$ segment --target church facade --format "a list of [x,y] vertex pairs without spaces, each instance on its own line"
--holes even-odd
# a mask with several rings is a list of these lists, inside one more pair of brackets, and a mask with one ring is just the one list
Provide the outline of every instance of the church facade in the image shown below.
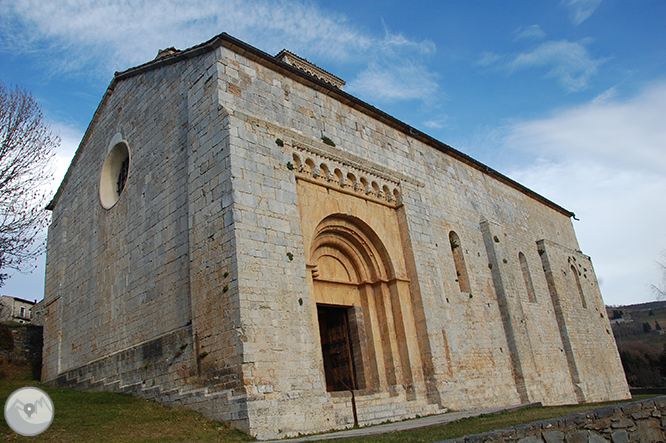
[[344,92],[342,80],[286,50],[273,57],[224,33],[205,43],[183,51],[164,50],[153,61],[115,75],[52,202],[46,271],[43,381],[53,385],[128,392],[168,404],[187,406],[265,440],[464,409],[532,402],[565,404],[630,398],[628,388],[590,258],[579,250],[569,211],[473,159]]

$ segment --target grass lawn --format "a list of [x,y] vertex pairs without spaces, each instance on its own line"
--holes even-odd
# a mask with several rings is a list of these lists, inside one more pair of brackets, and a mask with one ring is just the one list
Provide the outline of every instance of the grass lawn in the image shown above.
[[5,380],[0,380],[0,396],[3,406],[5,401],[13,391],[25,386],[35,386],[47,392],[54,402],[55,414],[53,422],[47,431],[35,437],[23,437],[13,432],[2,418],[0,422],[0,441],[61,442],[244,442],[255,440],[242,433],[229,429],[221,423],[208,419],[197,413],[183,408],[170,408],[153,401],[144,400],[129,395],[103,392],[81,392],[69,389],[56,389],[46,388],[38,382],[30,379],[30,370],[23,370],[24,376],[10,365],[3,365],[9,373]]
[[[26,386],[34,386],[45,390],[51,397],[55,406],[55,418],[49,429],[37,437],[22,437],[10,430],[4,419],[0,420],[0,441],[66,442],[245,442],[254,440],[246,435],[184,408],[170,408],[155,402],[115,393],[81,392],[75,390],[46,388],[36,381],[30,379],[30,369],[18,368],[5,364],[0,370],[4,377],[0,382],[0,397],[2,404],[14,390]],[[430,442],[511,426],[517,424],[561,416],[597,408],[606,404],[534,408],[465,420],[441,426],[378,436],[340,440],[345,443],[390,442]]]

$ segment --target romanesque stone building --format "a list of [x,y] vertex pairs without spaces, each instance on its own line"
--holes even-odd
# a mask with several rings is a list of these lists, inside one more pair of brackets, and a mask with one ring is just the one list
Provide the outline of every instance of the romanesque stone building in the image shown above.
[[471,158],[342,91],[345,82],[286,50],[274,57],[224,34],[189,50],[162,50],[155,60],[115,75],[49,208],[54,212],[48,238],[43,379],[54,385],[130,392],[172,405],[185,405],[264,439],[369,424],[458,409],[536,401],[558,404],[629,398],[627,387],[590,258],[580,252],[571,221],[572,213]]

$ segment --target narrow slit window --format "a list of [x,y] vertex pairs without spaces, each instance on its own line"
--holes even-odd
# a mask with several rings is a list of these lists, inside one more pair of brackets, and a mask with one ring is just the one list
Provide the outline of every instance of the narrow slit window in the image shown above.
[[524,279],[529,301],[532,303],[537,303],[537,299],[533,283],[526,258],[524,254],[521,251],[519,254],[519,260]]
[[583,308],[587,308],[587,306],[582,287],[580,281],[579,274],[575,267],[572,264],[571,268],[575,281],[576,286],[580,297],[581,303]]
[[453,231],[448,234],[456,271],[456,278],[461,292],[471,293],[470,284],[465,262],[463,250],[459,236]]

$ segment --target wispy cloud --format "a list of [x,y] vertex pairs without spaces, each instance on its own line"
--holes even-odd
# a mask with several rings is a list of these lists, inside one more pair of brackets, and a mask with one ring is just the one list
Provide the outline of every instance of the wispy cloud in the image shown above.
[[391,33],[384,24],[384,36],[373,43],[371,50],[364,54],[364,58],[368,61],[367,67],[360,72],[357,76],[348,82],[346,89],[350,92],[370,101],[382,103],[406,100],[417,100],[428,102],[438,90],[437,75],[429,70],[423,61],[436,52],[435,44],[428,40],[418,42],[407,39],[403,35]]
[[576,42],[562,41],[548,41],[541,44],[532,50],[514,55],[507,55],[501,56],[491,53],[484,53],[478,62],[480,66],[495,67],[511,74],[525,69],[546,68],[546,78],[555,78],[567,92],[574,92],[587,89],[593,76],[597,74],[599,67],[607,60],[602,58],[594,58],[588,51],[585,45],[586,41]]
[[[345,16],[319,7],[315,4],[294,0],[275,2],[267,0],[232,0],[220,1],[194,0],[183,2],[178,0],[121,2],[113,0],[57,0],[46,2],[34,0],[16,0],[0,3],[0,46],[6,51],[35,52],[43,56],[45,67],[61,73],[92,72],[106,79],[112,72],[145,62],[155,57],[158,49],[174,46],[183,49],[200,43],[224,31],[272,54],[287,48],[314,61],[327,58],[342,63],[368,66],[358,79],[349,82],[352,89],[355,84],[372,85],[372,78],[378,78],[389,89],[383,90],[376,86],[371,91],[371,97],[390,100],[416,98],[414,92],[421,87],[432,88],[436,87],[435,78],[423,62],[423,58],[437,51],[433,42],[427,40],[417,41],[386,30],[383,35],[370,34],[353,25]],[[395,90],[396,85],[404,91]]]
[[495,54],[491,52],[483,52],[481,56],[477,62],[478,65],[485,67],[487,67],[499,64],[502,62],[503,58],[502,56]]
[[514,124],[504,140],[504,148],[517,150],[524,155],[541,160],[516,167],[508,173],[511,177],[575,212],[581,220],[575,224],[582,250],[592,256],[606,302],[616,304],[632,301],[653,299],[647,285],[659,280],[658,270],[652,265],[660,251],[666,248],[666,233],[663,228],[666,217],[666,206],[662,204],[666,189],[666,129],[662,126],[666,116],[666,82],[648,87],[642,94],[629,100],[617,100],[615,90],[602,100],[596,100],[586,105],[558,112],[550,118]]
[[449,126],[449,122],[450,118],[447,114],[442,114],[428,120],[423,123],[425,127],[435,129],[441,129]]
[[[361,34],[348,24],[343,17],[333,13],[324,13],[315,6],[293,1],[278,2],[229,0],[222,2],[194,0],[185,3],[174,0],[156,2],[141,0],[129,3],[110,0],[84,0],[40,2],[35,0],[18,0],[0,5],[2,17],[2,39],[12,45],[7,49],[27,51],[44,50],[68,54],[70,60],[91,63],[106,62],[116,70],[119,65],[126,67],[147,61],[155,56],[157,49],[172,46],[182,49],[195,45],[223,31],[249,41],[261,41],[267,51],[277,51],[287,42],[295,51],[307,45],[312,52],[336,56],[353,55],[372,45],[372,38]],[[61,64],[58,69],[67,69]]]
[[527,27],[520,27],[513,32],[514,40],[521,40],[525,39],[530,40],[538,40],[542,39],[546,37],[546,33],[541,29],[539,25],[532,25]]
[[420,65],[405,64],[389,67],[384,65],[374,64],[364,70],[353,80],[348,85],[347,90],[351,92],[362,96],[371,101],[378,101],[415,100],[429,101],[438,90],[436,75],[427,71]]
[[596,97],[594,99],[592,103],[598,105],[604,104],[607,103],[618,95],[618,90],[617,86],[614,86],[603,92]]
[[561,4],[569,10],[570,16],[573,23],[577,26],[589,18],[594,13],[603,0],[562,0]]
[[[537,146],[541,154],[563,158],[574,158],[603,163],[613,167],[631,168],[637,170],[649,170],[655,173],[666,174],[666,127],[663,123],[666,119],[666,82],[649,87],[643,94],[630,100],[624,101],[614,101],[609,97],[595,100],[589,104],[560,112],[550,118],[515,124],[506,140],[507,145],[530,152]],[[608,94],[618,94],[614,90]]]

